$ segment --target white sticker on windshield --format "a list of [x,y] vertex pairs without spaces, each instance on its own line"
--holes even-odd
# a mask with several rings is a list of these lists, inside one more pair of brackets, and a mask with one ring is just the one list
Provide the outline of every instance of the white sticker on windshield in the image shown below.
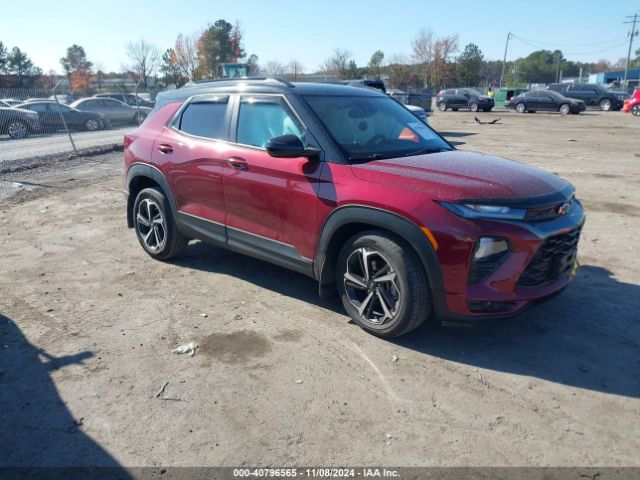
[[421,136],[426,139],[431,139],[432,137],[428,128],[424,123],[420,122],[411,122],[413,123],[408,123],[408,125],[413,131],[417,133]]

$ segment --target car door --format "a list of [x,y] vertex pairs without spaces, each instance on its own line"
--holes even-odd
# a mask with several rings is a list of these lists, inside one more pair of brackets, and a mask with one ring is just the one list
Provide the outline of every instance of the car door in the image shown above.
[[270,138],[286,134],[296,135],[306,144],[317,145],[283,95],[251,95],[237,97],[232,129],[232,136],[236,142],[228,152],[223,176],[228,242],[230,247],[260,256],[267,256],[274,261],[300,271],[310,267],[315,248],[317,191],[322,163],[319,157],[311,158],[275,158],[269,155],[265,147]]
[[82,123],[79,112],[71,109],[68,106],[56,103],[50,103],[49,107],[60,126],[60,128],[64,128],[63,119],[69,128],[78,128]]
[[118,125],[122,125],[126,123],[131,121],[133,117],[133,113],[129,115],[125,105],[123,103],[113,99],[105,98],[100,100],[107,114],[113,122]]
[[41,127],[42,131],[48,132],[50,131],[54,131],[61,127],[61,123],[57,117],[53,115],[53,112],[49,108],[49,104],[44,102],[36,102],[27,104],[25,107],[23,107],[38,113],[39,120]]
[[159,166],[170,186],[178,212],[178,222],[208,239],[226,243],[225,223],[225,207],[222,177],[224,160],[229,157],[229,95],[201,95],[194,98],[182,107],[170,125],[164,128],[154,142],[152,154],[152,162]]

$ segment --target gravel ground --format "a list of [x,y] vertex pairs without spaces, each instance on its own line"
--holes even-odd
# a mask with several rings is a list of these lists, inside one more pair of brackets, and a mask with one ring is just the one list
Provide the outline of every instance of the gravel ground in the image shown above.
[[[468,112],[436,112],[429,122],[462,149],[494,153],[549,169],[573,182],[589,213],[580,247],[581,270],[574,284],[563,294],[515,319],[468,328],[451,328],[429,325],[395,341],[377,340],[350,323],[336,300],[319,300],[315,282],[289,271],[196,242],[174,262],[162,263],[149,259],[125,224],[123,196],[120,191],[120,154],[111,154],[42,174],[37,185],[28,185],[0,203],[0,466],[37,465],[213,466],[217,465],[592,466],[640,466],[640,260],[638,253],[640,187],[640,120],[620,113],[588,113],[577,116],[503,113],[479,114],[481,120],[503,117],[498,125],[478,125]],[[192,341],[200,345],[195,357],[174,355],[171,349]]]

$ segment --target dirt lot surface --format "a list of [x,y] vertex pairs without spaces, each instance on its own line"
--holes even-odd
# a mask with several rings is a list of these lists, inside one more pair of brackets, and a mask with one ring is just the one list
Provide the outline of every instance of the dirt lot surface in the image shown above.
[[[119,155],[96,158],[40,180],[45,184],[0,202],[0,465],[65,465],[188,466],[211,465],[524,465],[640,466],[640,253],[637,240],[640,226],[640,120],[627,114],[589,112],[579,116],[496,113],[479,115],[482,119],[503,118],[498,125],[478,125],[470,113],[435,113],[429,122],[462,149],[494,153],[546,168],[573,182],[589,213],[579,251],[582,268],[574,284],[560,296],[512,320],[470,328],[428,326],[395,341],[377,340],[350,323],[336,300],[319,300],[316,283],[295,273],[202,244],[193,244],[184,256],[168,264],[149,259],[125,225]],[[200,345],[195,357],[173,355],[171,350],[192,340]]]

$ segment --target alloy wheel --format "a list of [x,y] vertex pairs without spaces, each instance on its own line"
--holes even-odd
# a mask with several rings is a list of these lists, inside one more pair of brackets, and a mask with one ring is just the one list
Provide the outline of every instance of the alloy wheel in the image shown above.
[[516,111],[519,113],[524,113],[526,109],[526,107],[524,103],[518,103],[516,106]]
[[611,110],[611,100],[607,99],[603,99],[600,103],[600,109],[603,111],[607,111]]
[[158,252],[163,248],[166,242],[166,222],[159,206],[153,199],[145,198],[139,203],[136,215],[136,224],[138,232],[147,249],[151,252]]
[[562,104],[559,110],[561,114],[565,115],[569,113],[570,111],[570,106],[567,104]]
[[348,256],[344,280],[345,291],[349,301],[357,310],[361,318],[374,325],[382,325],[394,319],[399,310],[401,294],[396,273],[393,267],[381,253],[371,248],[363,247],[355,250]]
[[640,116],[640,105],[635,105],[632,109],[631,111],[634,116]]
[[11,123],[8,128],[8,132],[9,136],[13,139],[21,139],[27,137],[27,128],[25,124],[21,122],[17,121]]
[[97,120],[93,119],[88,119],[90,120],[87,120],[85,125],[87,130],[91,131],[95,131],[99,130],[99,124]]

